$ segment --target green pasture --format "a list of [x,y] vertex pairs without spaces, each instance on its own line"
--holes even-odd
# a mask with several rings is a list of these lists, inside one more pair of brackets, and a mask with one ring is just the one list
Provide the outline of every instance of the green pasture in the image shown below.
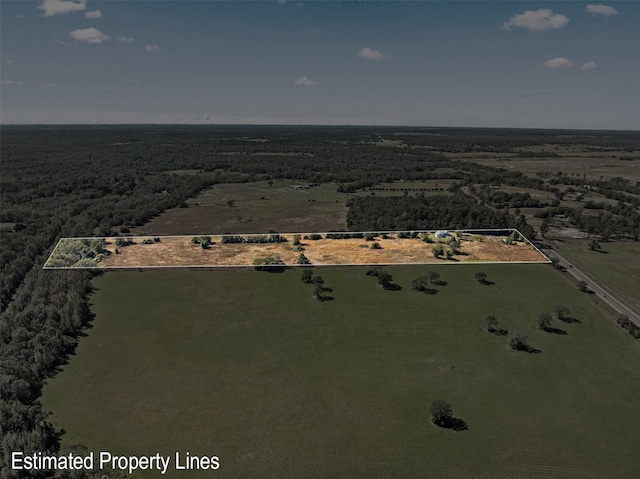
[[447,158],[478,163],[483,165],[508,169],[515,169],[529,176],[535,176],[537,172],[542,172],[554,174],[560,171],[571,176],[578,176],[583,177],[586,173],[586,178],[590,180],[606,179],[618,176],[628,179],[634,182],[640,180],[640,160],[628,161],[620,159],[626,157],[636,157],[640,156],[640,151],[588,152],[570,148],[555,150],[559,157],[539,157],[523,158],[517,157],[513,154],[480,152],[476,153],[443,153]]
[[[106,449],[118,454],[141,455],[185,453],[220,456],[221,469],[216,472],[171,472],[170,477],[181,478],[591,478],[634,478],[640,476],[638,397],[640,393],[640,345],[619,328],[595,299],[580,292],[549,265],[441,265],[386,268],[402,290],[383,291],[364,268],[316,268],[335,300],[320,302],[312,298],[312,286],[301,283],[299,269],[278,273],[247,271],[177,271],[109,272],[94,280],[93,310],[97,316],[66,367],[44,387],[43,402],[56,425],[66,430],[65,443],[81,442],[94,451]],[[428,407],[435,398],[451,402],[455,416],[467,423],[469,429],[458,433],[430,425]],[[522,331],[539,354],[507,350],[507,337],[485,332],[485,319],[488,314],[497,315],[501,329]],[[567,305],[574,322],[552,324],[567,334],[538,332],[533,324],[539,312],[550,312],[557,303]],[[430,270],[437,271],[448,284],[432,295],[410,291],[410,281]],[[472,280],[482,270],[493,284],[484,286]],[[139,479],[159,477],[153,473],[139,473]]]
[[240,183],[218,184],[187,201],[188,208],[176,208],[165,212],[133,232],[137,234],[205,234],[228,233],[263,233],[273,230],[281,232],[296,231],[326,231],[346,228],[346,202],[350,196],[337,192],[337,184],[328,183],[306,189],[292,187],[308,185],[307,181],[273,180],[272,186],[266,181]]
[[582,271],[594,279],[597,283],[637,312],[640,313],[640,242],[604,242],[600,243],[602,250],[597,252],[589,250],[590,240],[572,240],[553,243],[558,252]]

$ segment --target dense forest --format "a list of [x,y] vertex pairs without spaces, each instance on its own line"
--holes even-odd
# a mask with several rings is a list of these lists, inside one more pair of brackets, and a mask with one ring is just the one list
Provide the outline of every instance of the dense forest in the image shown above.
[[[11,450],[54,452],[60,448],[60,432],[53,428],[38,401],[44,381],[56,373],[74,349],[80,335],[92,318],[88,305],[92,273],[85,271],[48,271],[41,268],[59,238],[123,234],[131,227],[143,224],[166,209],[180,206],[205,188],[218,183],[290,178],[317,184],[331,182],[344,193],[386,182],[448,178],[455,180],[450,196],[363,197],[350,199],[348,221],[350,230],[517,227],[530,238],[535,233],[522,216],[511,216],[484,203],[481,198],[463,193],[461,189],[479,184],[550,188],[544,178],[532,178],[516,172],[448,159],[433,150],[450,151],[511,151],[525,145],[580,143],[599,148],[637,148],[638,133],[553,132],[538,130],[473,130],[467,129],[324,127],[262,127],[116,126],[112,127],[3,127],[0,133],[2,162],[0,223],[2,238],[0,245],[0,478],[48,476],[8,470],[8,461]],[[618,209],[607,210],[580,226],[597,232],[616,224],[610,234],[634,234],[637,240],[638,223],[635,196],[639,186],[621,182],[576,183],[576,178],[556,177],[555,181],[597,189],[610,197],[620,194]],[[510,196],[487,198],[487,202],[530,205],[531,198]],[[404,143],[402,149],[378,145],[379,133]],[[176,170],[191,170],[194,174],[176,174]],[[576,223],[588,220],[577,214]]]

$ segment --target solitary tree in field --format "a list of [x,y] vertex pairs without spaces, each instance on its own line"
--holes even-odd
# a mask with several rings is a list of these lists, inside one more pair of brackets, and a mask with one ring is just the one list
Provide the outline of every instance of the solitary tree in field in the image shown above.
[[301,281],[306,284],[308,284],[312,283],[312,281],[313,273],[311,269],[305,268],[302,273]]
[[324,292],[324,288],[322,284],[317,282],[314,286],[313,294],[316,299],[320,301],[324,301],[326,298]]
[[548,331],[551,327],[551,321],[552,319],[550,314],[548,313],[540,313],[537,318],[536,322],[538,329],[545,331]]
[[599,241],[596,240],[592,240],[589,245],[589,250],[594,251],[599,251],[603,248],[600,245]]
[[587,283],[585,281],[581,281],[578,283],[578,287],[581,292],[588,293],[589,291]]
[[528,347],[526,343],[527,337],[518,331],[513,331],[510,336],[508,344],[511,349],[518,351],[527,350]]
[[498,323],[497,317],[493,315],[488,315],[486,318],[486,328],[488,332],[495,332],[497,327]]
[[297,260],[297,264],[311,264],[311,263],[307,257],[302,253],[301,252]]
[[563,321],[567,318],[567,314],[569,314],[569,310],[566,306],[562,305],[558,305],[554,307],[554,312],[556,316],[556,318],[562,321]]
[[474,276],[474,280],[479,283],[482,284],[487,284],[487,277],[486,273],[482,272],[477,272]]
[[383,288],[384,289],[390,289],[393,281],[392,275],[389,273],[385,271],[380,271],[377,277],[378,277],[378,284],[380,284]]
[[453,417],[452,414],[453,414],[452,407],[449,403],[443,400],[434,400],[430,406],[431,420],[433,424],[443,427],[447,427],[450,423]]

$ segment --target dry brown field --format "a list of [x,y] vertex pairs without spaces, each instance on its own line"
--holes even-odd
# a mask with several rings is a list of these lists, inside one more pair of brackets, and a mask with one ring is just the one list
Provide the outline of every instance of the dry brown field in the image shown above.
[[[546,258],[526,241],[518,241],[510,245],[505,244],[503,236],[460,234],[460,251],[449,259],[434,258],[433,250],[438,240],[431,234],[436,243],[428,243],[418,238],[399,238],[391,232],[385,240],[380,236],[371,241],[360,238],[338,239],[301,240],[302,251],[312,265],[357,265],[428,264],[470,262],[547,262]],[[288,241],[279,243],[221,243],[223,235],[211,235],[212,244],[206,249],[192,242],[193,236],[182,236],[160,237],[160,241],[149,244],[142,243],[147,237],[133,237],[134,244],[116,247],[116,237],[106,238],[106,248],[110,253],[97,265],[102,268],[183,267],[252,266],[257,258],[277,255],[286,266],[296,266],[300,253],[293,244],[294,234],[280,234]],[[381,249],[371,248],[375,242]],[[447,243],[444,239],[441,244],[447,249]]]

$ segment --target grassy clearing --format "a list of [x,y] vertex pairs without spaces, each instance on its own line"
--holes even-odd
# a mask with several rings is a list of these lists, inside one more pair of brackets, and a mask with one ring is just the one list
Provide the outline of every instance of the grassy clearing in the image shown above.
[[[108,273],[95,280],[94,311],[97,316],[67,367],[45,387],[43,401],[54,421],[68,432],[67,442],[82,441],[91,448],[130,454],[173,453],[177,450],[220,455],[222,466],[215,477],[234,478],[406,477],[623,478],[639,477],[637,399],[640,395],[640,347],[600,312],[599,304],[576,290],[548,265],[470,266],[387,267],[402,291],[382,291],[362,267],[318,269],[336,300],[321,303],[312,298],[312,286],[301,283],[299,270],[276,274],[249,271],[169,271]],[[503,329],[523,331],[540,355],[505,350],[506,338],[484,332],[484,317],[495,313]],[[454,414],[468,423],[469,430],[457,433],[430,426],[428,408],[433,399],[445,399],[453,405]],[[538,332],[534,325],[536,315],[563,303],[580,322],[554,324],[568,335]],[[409,282],[432,268],[449,284],[433,295],[411,292]],[[495,285],[484,286],[472,280],[482,270]],[[209,473],[171,473],[172,478],[211,477]],[[142,472],[140,478],[156,477]]]
[[564,256],[577,267],[594,279],[597,283],[640,314],[640,299],[638,292],[640,281],[640,243],[634,242],[611,242],[601,243],[602,251],[598,252],[590,251],[588,247],[591,240],[576,240],[572,241],[554,242],[554,247]]
[[555,151],[560,157],[518,158],[513,154],[495,153],[445,153],[444,155],[448,158],[474,162],[485,165],[507,169],[515,169],[533,177],[539,171],[555,174],[560,171],[570,175],[577,175],[582,177],[586,174],[586,179],[593,180],[618,176],[634,181],[640,180],[640,161],[626,161],[619,158],[630,156],[638,156],[639,151],[590,152],[568,148]]
[[318,187],[306,189],[293,189],[293,185],[304,185],[308,183],[292,180],[273,180],[271,187],[267,181],[233,184],[220,184],[211,189],[203,191],[198,197],[188,201],[189,208],[178,208],[167,211],[143,226],[131,231],[139,235],[185,234],[262,233],[270,230],[283,231],[327,231],[346,228],[346,202],[349,196],[336,191],[337,184],[323,184]]

